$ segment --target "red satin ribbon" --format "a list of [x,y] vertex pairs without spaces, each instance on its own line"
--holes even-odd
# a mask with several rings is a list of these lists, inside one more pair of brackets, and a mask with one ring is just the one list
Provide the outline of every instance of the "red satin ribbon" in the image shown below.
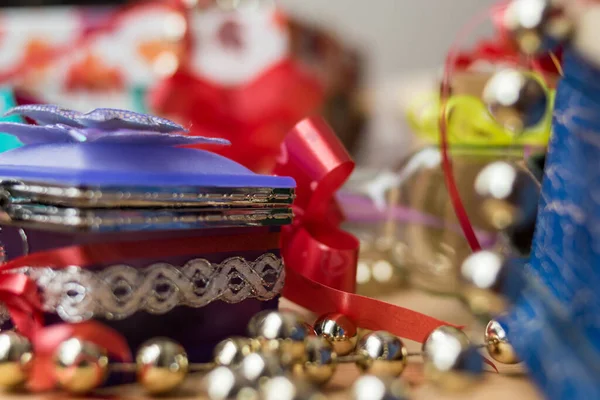
[[18,274],[0,274],[0,301],[6,305],[14,325],[19,331],[31,336],[43,323],[43,315],[41,309],[41,302],[36,283],[24,275]]
[[321,118],[309,118],[300,123],[286,136],[274,174],[295,177],[297,185],[296,216],[294,224],[282,232],[282,251],[287,270],[287,274],[284,297],[316,313],[339,312],[351,318],[358,326],[368,329],[389,331],[399,336],[422,342],[432,330],[441,325],[452,325],[411,310],[355,294],[356,271],[359,243],[357,239],[339,228],[342,215],[334,199],[335,194],[352,172],[354,164],[341,143],[329,126]]

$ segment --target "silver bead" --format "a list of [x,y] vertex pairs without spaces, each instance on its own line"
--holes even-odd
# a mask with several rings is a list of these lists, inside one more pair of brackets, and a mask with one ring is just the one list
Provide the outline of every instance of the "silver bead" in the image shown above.
[[189,366],[187,354],[182,346],[172,340],[165,338],[157,338],[144,342],[136,354],[137,376],[138,382],[143,386],[146,391],[152,394],[163,394],[172,391],[181,385],[187,375]]
[[508,340],[505,331],[497,321],[491,320],[486,327],[484,335],[484,338],[489,355],[495,360],[504,364],[518,364],[520,361],[514,349]]
[[262,350],[266,352],[271,351],[278,351],[284,364],[291,364],[296,362],[302,358],[304,354],[304,340],[310,336],[310,332],[305,323],[294,313],[283,311],[264,311],[254,316],[249,323],[248,328],[250,336],[257,338],[261,341]]
[[529,172],[510,163],[499,161],[490,164],[480,171],[475,181],[475,190],[482,200],[481,209],[487,222],[495,229],[502,230],[509,228],[518,228],[531,225],[535,222],[539,197],[540,185]]
[[435,329],[428,337],[423,345],[423,356],[425,364],[425,374],[431,381],[446,390],[463,390],[479,379],[482,375],[483,367],[482,358],[475,347],[470,346],[469,340],[465,333],[456,328],[448,326],[442,326]]
[[406,388],[401,380],[395,379],[383,378],[371,375],[362,375],[355,383],[352,388],[352,400],[407,400],[408,396]]
[[60,344],[56,351],[54,361],[54,372],[58,382],[62,389],[74,394],[84,394],[90,392],[100,386],[104,381],[108,373],[108,365],[109,361],[106,351],[93,343],[74,338],[65,341]]
[[252,339],[240,337],[231,337],[222,341],[215,347],[214,354],[214,361],[217,365],[230,366],[238,366],[244,359],[248,355],[260,350],[260,344],[256,339]]
[[239,371],[242,377],[250,383],[260,383],[265,380],[285,373],[277,357],[268,354],[252,353],[245,357],[240,364]]
[[508,6],[503,17],[503,25],[511,36],[520,51],[527,55],[535,55],[551,51],[570,38],[574,26],[573,22],[566,14],[564,9],[559,0],[513,0]]
[[238,373],[229,367],[221,366],[211,371],[204,379],[204,387],[207,395],[210,400],[259,400],[258,392],[251,383],[247,381]]
[[260,389],[261,400],[326,400],[326,397],[321,393],[306,383],[301,382],[297,382],[285,376],[280,376],[268,380]]
[[332,344],[323,337],[309,337],[306,341],[306,350],[305,359],[300,363],[294,366],[294,370],[295,375],[312,383],[319,385],[323,385],[330,381],[336,371],[337,365],[337,355],[334,351]]
[[376,331],[366,335],[358,342],[356,354],[362,357],[357,363],[360,368],[367,373],[380,376],[398,376],[403,372],[407,362],[408,353],[406,348],[402,341],[397,337],[386,331]]
[[0,386],[4,388],[11,389],[15,388],[23,384],[27,379],[33,357],[32,348],[31,344],[27,338],[15,332],[10,331],[0,332]]
[[486,83],[483,93],[483,100],[490,114],[499,125],[515,134],[520,134],[527,129],[538,125],[547,115],[549,102],[547,92],[542,84],[532,74],[512,69],[506,69],[496,72]]
[[504,258],[498,254],[491,251],[484,250],[474,253],[466,258],[461,267],[461,276],[463,284],[462,296],[472,312],[478,316],[485,316],[496,315],[505,311],[508,305],[507,299],[502,295],[501,291],[502,285],[506,271]]

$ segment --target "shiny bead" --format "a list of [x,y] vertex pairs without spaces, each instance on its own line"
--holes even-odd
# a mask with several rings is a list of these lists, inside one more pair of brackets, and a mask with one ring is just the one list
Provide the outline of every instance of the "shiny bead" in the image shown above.
[[484,337],[487,349],[490,356],[495,360],[504,364],[516,364],[520,362],[512,346],[506,336],[506,332],[498,322],[494,320],[491,320],[486,327]]
[[402,341],[397,337],[385,331],[376,331],[365,335],[360,341],[357,346],[357,355],[363,357],[356,363],[360,368],[367,373],[380,376],[399,376],[403,371],[407,362],[407,350]]
[[77,339],[73,338],[65,341],[60,344],[56,351],[54,361],[54,372],[59,385],[65,390],[74,394],[85,394],[99,387],[104,381],[108,372],[108,365],[109,361],[106,351],[95,344]]
[[252,383],[259,383],[269,378],[283,374],[283,369],[277,357],[268,354],[252,353],[245,357],[240,364],[239,372],[244,379]]
[[504,26],[521,52],[527,55],[535,55],[551,51],[570,38],[573,30],[573,22],[566,14],[559,0],[513,0],[506,9],[503,20]]
[[342,356],[349,354],[355,349],[357,340],[357,330],[356,326],[352,321],[342,314],[336,313],[332,313],[321,316],[315,323],[314,328],[316,334],[325,338],[330,341],[337,355]]
[[303,382],[296,382],[285,376],[282,376],[271,379],[261,386],[260,390],[261,400],[326,400],[325,396],[310,386]]
[[462,295],[464,300],[475,315],[482,316],[496,315],[505,311],[507,307],[507,300],[501,293],[502,284],[505,272],[505,261],[503,257],[496,253],[484,250],[485,251],[479,251],[467,257],[461,266],[461,276],[464,286],[462,291]]
[[0,386],[4,388],[15,388],[21,385],[26,381],[33,357],[31,344],[28,339],[12,331],[0,332]]
[[211,371],[204,379],[205,390],[210,400],[258,400],[258,395],[257,390],[239,374],[234,371],[230,367],[220,366]]
[[407,390],[401,380],[395,379],[384,378],[371,375],[364,375],[355,382],[352,388],[352,400],[408,400]]
[[297,377],[307,380],[318,385],[322,385],[328,382],[333,376],[337,367],[337,356],[330,342],[321,337],[311,337],[306,340],[306,352],[304,362],[299,364],[294,367],[294,372]]
[[443,389],[457,391],[465,389],[482,376],[483,366],[482,358],[475,347],[470,346],[469,340],[465,333],[458,329],[450,326],[442,326],[435,329],[428,337],[423,345],[423,356],[425,364],[425,373],[428,378]]
[[483,200],[481,209],[488,223],[497,230],[503,230],[509,228],[520,228],[535,224],[540,186],[533,176],[523,169],[509,163],[500,161],[489,164],[479,173],[475,181],[475,191]]
[[161,394],[169,392],[178,387],[184,380],[188,372],[188,358],[186,353],[182,346],[172,340],[164,338],[157,338],[146,342],[138,350],[136,358],[138,382],[143,386],[146,391],[152,394]]
[[278,351],[284,364],[291,364],[301,359],[304,354],[304,340],[311,335],[305,323],[301,320],[294,313],[282,311],[264,311],[254,316],[249,323],[248,328],[250,336],[258,338],[261,342],[263,351]]
[[238,366],[246,356],[260,350],[260,345],[257,340],[240,337],[232,337],[222,341],[215,347],[214,354],[214,361],[217,365],[230,366]]
[[531,74],[512,69],[504,69],[495,73],[486,84],[483,93],[483,100],[490,114],[500,126],[516,134],[520,134],[525,130],[539,124],[544,118],[548,111],[548,95],[542,84]]

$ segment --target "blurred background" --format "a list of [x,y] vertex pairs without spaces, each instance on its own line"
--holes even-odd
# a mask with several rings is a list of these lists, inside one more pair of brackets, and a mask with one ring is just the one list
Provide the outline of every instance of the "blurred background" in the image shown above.
[[[398,118],[398,108],[406,108],[415,95],[429,89],[441,72],[441,67],[445,56],[461,28],[477,14],[494,4],[495,0],[378,0],[374,1],[352,0],[281,0],[280,4],[293,14],[327,27],[348,42],[357,47],[368,61],[364,79],[370,94],[369,99],[371,114],[357,157],[363,165],[381,168],[397,162],[398,157],[409,152],[411,146],[409,128],[404,118]],[[468,46],[492,32],[492,23],[484,23],[463,45]]]

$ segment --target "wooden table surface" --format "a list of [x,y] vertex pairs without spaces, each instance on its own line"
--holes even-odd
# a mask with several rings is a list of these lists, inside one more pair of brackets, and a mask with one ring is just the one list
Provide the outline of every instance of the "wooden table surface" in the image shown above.
[[[410,388],[410,398],[416,400],[474,400],[478,399],[493,400],[505,400],[517,395],[520,400],[536,400],[543,399],[524,374],[520,366],[506,366],[498,365],[500,373],[486,372],[482,381],[468,391],[459,393],[443,393],[424,381],[421,365],[415,362],[410,364],[403,376]],[[430,315],[447,321],[466,326],[472,341],[476,343],[481,341],[482,330],[456,299],[435,297],[415,290],[406,290],[400,293],[389,296],[383,299]],[[349,388],[359,375],[358,370],[352,365],[341,365],[335,377],[324,389],[330,400],[350,399]],[[135,385],[131,385],[97,392],[91,399],[138,400],[148,399]],[[179,393],[171,397],[160,397],[164,400],[207,399],[201,393],[201,377],[191,375]],[[57,400],[67,398],[63,393],[37,394],[6,394],[0,394],[0,400]],[[416,351],[421,346],[417,343],[407,342],[408,351]],[[284,301],[281,307],[290,308],[297,308]]]

